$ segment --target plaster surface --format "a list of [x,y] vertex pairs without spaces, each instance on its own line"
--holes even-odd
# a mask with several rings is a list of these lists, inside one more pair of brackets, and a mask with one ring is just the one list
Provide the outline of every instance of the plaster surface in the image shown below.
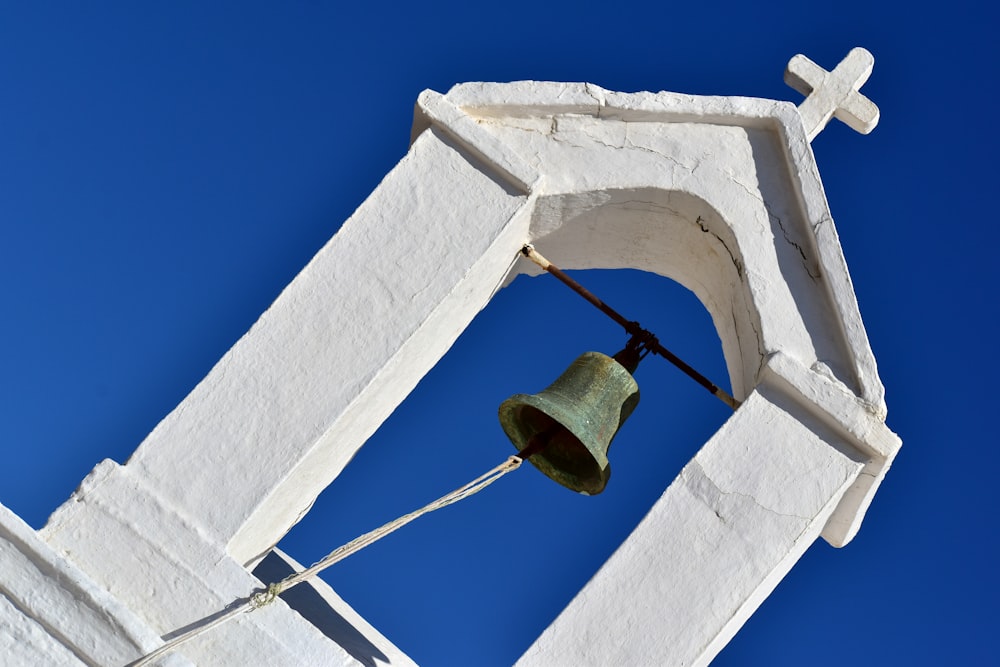
[[[121,663],[125,657],[137,657],[157,647],[160,642],[159,635],[105,588],[94,581],[77,565],[56,552],[16,515],[0,505],[0,593],[0,655],[6,656],[7,664],[28,665],[56,665],[97,667]],[[192,664],[178,654],[160,664],[172,667],[181,667]]]
[[846,488],[852,483],[864,463],[837,448],[837,439],[812,431],[766,396],[767,391],[756,391],[684,469],[627,540],[517,664],[522,665],[704,665],[709,663],[819,534]]
[[[270,551],[497,291],[530,264],[516,262],[522,244],[529,241],[562,268],[635,268],[670,277],[690,288],[709,310],[721,338],[734,395],[744,403],[667,490],[644,521],[521,660],[521,664],[705,664],[722,647],[818,535],[839,546],[851,540],[900,443],[886,427],[883,391],[809,144],[811,128],[792,104],[748,98],[698,97],[668,93],[613,93],[586,83],[461,84],[444,95],[427,90],[418,100],[411,150],[258,321],[180,405],[149,435],[126,465],[102,462],[34,540],[46,546],[17,567],[24,573],[37,561],[76,572],[136,629],[137,638],[111,650],[120,660],[198,624],[261,587],[251,568],[296,565]],[[300,615],[284,599],[188,643],[170,659],[209,664],[367,664],[407,658],[319,584]],[[32,650],[80,654],[63,632],[41,632],[37,614],[21,604],[8,635],[30,638]]]

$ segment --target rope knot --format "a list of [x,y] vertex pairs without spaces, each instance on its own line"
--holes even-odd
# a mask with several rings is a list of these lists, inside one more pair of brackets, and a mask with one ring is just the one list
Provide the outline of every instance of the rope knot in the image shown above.
[[503,463],[469,483],[415,511],[405,515],[359,537],[331,552],[325,557],[308,568],[290,575],[279,582],[273,583],[235,604],[225,613],[211,620],[205,619],[191,626],[190,630],[174,637],[158,648],[132,663],[129,667],[143,667],[159,657],[171,652],[179,645],[214,628],[241,613],[257,610],[274,602],[282,592],[317,575],[326,568],[423,515],[454,503],[480,491],[504,475],[520,466],[522,460],[514,454]]
[[267,586],[267,588],[252,595],[249,600],[249,611],[253,611],[269,605],[276,600],[282,591],[282,587],[280,583],[272,583]]

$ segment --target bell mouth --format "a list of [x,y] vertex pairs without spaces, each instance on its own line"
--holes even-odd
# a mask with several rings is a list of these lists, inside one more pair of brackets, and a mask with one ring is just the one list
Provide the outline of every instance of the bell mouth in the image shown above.
[[595,495],[604,490],[610,476],[610,468],[606,456],[600,452],[591,450],[564,425],[546,413],[558,409],[537,396],[518,394],[505,401],[500,408],[500,421],[509,438],[520,452],[527,448],[534,438],[544,438],[543,449],[526,459],[549,478],[574,491],[587,495]]

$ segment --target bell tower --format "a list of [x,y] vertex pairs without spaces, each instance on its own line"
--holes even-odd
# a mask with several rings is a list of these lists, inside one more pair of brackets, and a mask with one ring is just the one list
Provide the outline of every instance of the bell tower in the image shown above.
[[[442,94],[427,90],[418,97],[411,149],[336,234],[182,403],[153,430],[125,465],[104,460],[37,534],[7,512],[0,519],[4,589],[14,604],[0,610],[3,624],[34,629],[22,647],[39,664],[128,664],[184,629],[206,623],[228,605],[261,587],[250,570],[265,557],[503,284],[531,264],[514,260],[526,242],[563,268],[632,268],[667,276],[691,289],[708,309],[721,339],[737,410],[682,471],[632,534],[520,660],[518,665],[708,664],[816,538],[841,546],[851,541],[901,442],[885,425],[885,398],[809,141],[835,116],[866,132],[877,123],[878,109],[857,91],[871,69],[870,54],[857,48],[831,73],[796,55],[786,77],[808,96],[801,106],[765,99],[608,91],[589,84],[538,82],[461,84]],[[268,665],[406,663],[408,659],[318,581],[314,590],[353,628],[354,645],[321,630],[282,602],[200,636],[157,664]],[[531,401],[515,398],[512,409],[524,411]]]

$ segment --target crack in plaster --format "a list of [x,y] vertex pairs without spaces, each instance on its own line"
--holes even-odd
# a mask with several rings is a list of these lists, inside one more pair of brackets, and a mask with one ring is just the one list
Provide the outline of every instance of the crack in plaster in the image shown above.
[[[620,120],[624,128],[624,136],[621,143],[611,143],[602,137],[589,132],[587,126],[581,128],[580,133],[595,144],[608,148],[619,150],[624,149],[633,149],[650,154],[669,163],[691,175],[701,166],[701,161],[697,160],[692,164],[683,161],[674,156],[651,147],[636,142],[630,134],[631,128],[634,123],[626,120]],[[553,115],[545,131],[535,127],[506,122],[502,125],[507,128],[548,137],[559,143],[579,149],[588,149],[589,145],[573,141],[563,133],[560,137],[559,116]],[[604,108],[604,102],[590,92],[588,87],[588,94],[598,102],[598,108],[597,117],[601,117],[600,110]],[[478,124],[489,124],[493,121],[485,119],[475,119]],[[536,165],[540,160],[540,154],[536,152]],[[753,194],[747,186],[740,184],[744,189]]]
[[557,131],[557,117],[553,116],[549,118],[548,126],[543,130],[538,129],[545,117],[523,119],[515,117],[511,118],[507,117],[495,118],[476,118],[475,123],[482,125],[487,126],[501,130],[513,130],[545,136],[551,135]]
[[[758,377],[759,378],[766,363],[767,354],[764,349],[760,332],[755,326],[752,318],[748,318],[748,323],[755,337],[758,360],[757,368],[754,374],[755,385]],[[731,310],[733,325],[733,330],[738,342],[741,343],[740,330],[735,309]],[[741,351],[742,349],[742,344],[738,344]]]
[[766,359],[768,355],[761,339],[761,333],[755,325],[752,318],[748,318],[748,323],[754,334],[759,358],[755,374],[755,378],[759,378],[761,375],[766,364]]
[[599,118],[602,117],[602,112],[606,104],[605,100],[603,95],[595,94],[592,89],[592,85],[588,83],[584,83],[584,92],[595,101],[597,107],[594,115]]
[[634,210],[663,213],[679,218],[685,217],[680,212],[666,205],[650,201],[631,199],[616,203],[616,206],[625,210]]
[[655,155],[668,161],[680,168],[684,169],[692,173],[697,168],[698,164],[691,166],[684,163],[672,156],[664,153],[653,148],[635,143],[630,134],[631,124],[627,121],[623,121],[625,128],[624,142],[622,147],[627,148],[632,148]]
[[804,251],[798,244],[791,240],[779,217],[773,214],[770,207],[759,189],[750,186],[730,174],[730,181],[737,185],[751,197],[762,204],[764,208],[769,220],[775,220],[781,229],[786,241],[798,249],[803,259],[807,273],[815,279],[807,264],[807,260]]
[[787,243],[796,249],[801,258],[803,266],[807,274],[814,282],[818,281],[820,277],[820,273],[814,273],[810,265],[810,262],[803,247],[792,239],[781,218],[773,213],[771,209],[765,201],[763,203],[769,219],[776,222],[786,243]]
[[[554,141],[576,148],[585,149],[588,147],[581,144],[575,143],[560,135],[559,125],[557,117],[553,117],[549,135]],[[618,148],[614,146],[609,146],[612,148]]]
[[823,215],[817,222],[812,225],[812,229],[814,236],[818,236],[820,230],[825,224],[832,223],[832,218],[828,215]]
[[[580,131],[589,139],[595,143],[604,147],[618,150],[623,149],[633,149],[650,154],[659,159],[665,160],[692,175],[701,163],[688,164],[668,154],[651,147],[636,143],[630,134],[633,123],[623,119],[621,122],[624,127],[624,136],[621,143],[610,143],[602,137],[588,132],[586,126]],[[578,148],[586,148],[588,147],[555,135],[559,133],[558,117],[553,117],[548,133],[556,141]],[[531,128],[524,128],[519,128],[526,131],[538,131]]]
[[753,198],[759,201],[766,206],[763,196],[758,189],[750,186],[738,179],[732,173],[728,173],[730,181],[737,185]]
[[744,268],[742,264],[723,239],[704,224],[704,218],[700,215],[696,218],[695,223],[703,233],[710,233],[721,244],[728,254],[737,272],[739,278],[741,282],[745,280]]
[[689,468],[694,467],[703,479],[717,492],[720,497],[734,497],[746,500],[753,505],[770,514],[780,517],[800,520],[806,522],[810,521],[810,517],[793,514],[782,513],[761,503],[757,498],[750,494],[724,490],[716,481],[712,479],[696,458],[689,463],[682,471],[681,475],[687,487],[707,508],[711,510],[724,525],[728,524],[720,509],[714,506],[698,486],[697,480],[693,479]]
[[[587,124],[581,128],[581,133],[596,143],[607,148],[618,150],[626,148],[624,139],[621,144],[613,144],[606,141],[601,137],[589,132],[589,126]],[[627,136],[628,123],[625,124],[626,136]]]
[[[558,131],[557,122],[557,118],[553,115],[548,126],[544,131],[529,125],[520,125],[510,119],[504,119],[505,122],[501,123],[488,119],[475,119],[478,124],[495,126],[505,130],[507,129],[547,137],[554,135]],[[541,150],[536,148],[530,155],[526,154],[521,154],[521,158],[533,167],[539,169],[543,163],[542,154]]]
[[415,303],[426,293],[431,289],[432,285],[430,281],[425,281],[422,286],[421,286],[410,295],[409,300],[411,304]]

